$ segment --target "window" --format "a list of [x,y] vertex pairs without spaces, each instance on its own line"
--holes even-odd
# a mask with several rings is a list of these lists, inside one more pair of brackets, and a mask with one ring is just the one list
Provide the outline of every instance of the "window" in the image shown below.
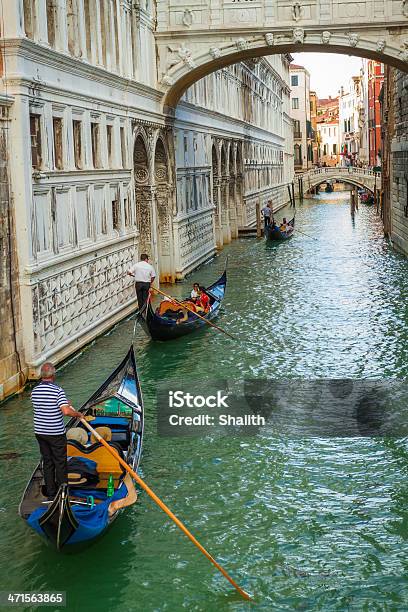
[[30,133],[31,143],[32,165],[33,169],[37,170],[41,169],[42,163],[41,138],[41,119],[40,115],[30,114]]
[[113,229],[117,231],[121,230],[120,229],[120,211],[119,200],[113,200],[112,203],[112,221]]
[[130,202],[129,198],[124,198],[124,221],[125,227],[130,227],[132,224],[132,218],[131,213]]
[[326,156],[327,154],[327,144],[324,144],[323,155]]
[[294,86],[298,86],[299,82],[298,83],[299,79],[298,75],[292,75],[291,78],[291,85]]
[[48,42],[53,48],[55,45],[55,13],[56,9],[55,4],[55,0],[46,0],[47,20]]
[[301,146],[299,145],[295,145],[294,149],[295,165],[301,165],[302,163],[302,153]]
[[100,168],[100,158],[99,135],[99,123],[91,123],[91,134],[92,154],[93,168]]
[[125,129],[124,127],[120,127],[120,135],[121,151],[121,155],[122,167],[125,168],[126,166],[126,148],[125,133]]
[[63,144],[62,146],[63,137],[62,133],[63,129],[62,118],[53,117],[53,143],[54,163],[54,167],[59,170],[63,169]]
[[82,126],[81,121],[77,120],[73,120],[73,133],[74,155],[74,164],[77,169],[82,169]]
[[292,109],[299,109],[299,98],[292,98]]
[[113,130],[112,125],[107,125],[107,140],[108,160],[108,165],[111,169],[112,167],[112,134]]
[[337,144],[335,143],[333,144],[333,148],[332,150],[334,155],[338,154],[337,153]]

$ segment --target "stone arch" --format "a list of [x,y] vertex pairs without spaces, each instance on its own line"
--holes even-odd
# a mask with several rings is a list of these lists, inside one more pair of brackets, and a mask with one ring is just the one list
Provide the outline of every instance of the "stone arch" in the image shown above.
[[133,154],[134,176],[136,207],[136,222],[139,234],[138,241],[138,248],[139,254],[146,253],[153,256],[153,225],[154,221],[152,207],[152,190],[150,178],[147,139],[143,131],[138,131],[135,135]]
[[154,181],[157,225],[157,253],[159,274],[160,282],[174,282],[173,249],[172,214],[172,203],[171,176],[169,154],[165,139],[160,133],[155,141],[154,156]]
[[[181,44],[178,52],[179,60],[172,64],[170,70],[163,70],[161,80],[164,96],[163,102],[164,108],[175,107],[185,91],[195,82],[211,73],[236,63],[268,55],[301,52],[319,52],[349,55],[376,60],[408,73],[408,27],[404,14],[399,18],[395,15],[395,21],[399,31],[392,34],[390,16],[382,22],[373,16],[371,26],[357,24],[351,29],[349,23],[344,23],[344,30],[337,29],[332,32],[327,30],[327,23],[315,26],[311,25],[305,29],[298,27],[293,28],[293,22],[277,34],[273,32],[256,33],[245,39],[231,31],[231,25],[226,25],[219,41],[211,39],[206,46],[202,27],[197,35],[192,30],[189,34],[189,48],[186,47],[184,38],[178,38],[176,34],[172,37],[173,45]],[[168,47],[159,43],[158,48],[161,66],[168,66]],[[250,109],[250,105],[245,105],[245,109]]]

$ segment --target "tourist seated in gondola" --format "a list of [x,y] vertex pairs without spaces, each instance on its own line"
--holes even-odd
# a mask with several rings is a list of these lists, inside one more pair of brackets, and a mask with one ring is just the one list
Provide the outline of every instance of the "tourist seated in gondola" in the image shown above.
[[280,231],[285,232],[288,230],[288,225],[286,217],[284,217],[282,222],[280,226]]
[[200,288],[198,283],[194,283],[193,286],[193,288],[191,292],[191,299],[194,301],[196,301],[200,294]]
[[205,312],[203,313],[208,313],[210,309],[210,300],[205,290],[205,287],[201,286],[199,288],[200,293],[196,303],[196,305],[199,307]]

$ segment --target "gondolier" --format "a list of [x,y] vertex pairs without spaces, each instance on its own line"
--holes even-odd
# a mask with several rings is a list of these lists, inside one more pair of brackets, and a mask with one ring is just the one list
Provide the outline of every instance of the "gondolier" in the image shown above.
[[135,280],[135,286],[139,309],[142,309],[148,298],[149,290],[155,279],[156,275],[154,268],[149,262],[149,256],[145,253],[141,255],[140,261],[132,266],[128,271],[128,275],[133,276]]
[[61,484],[65,483],[67,479],[67,442],[63,415],[81,418],[82,414],[74,410],[67,400],[64,390],[55,384],[55,368],[51,362],[45,362],[41,368],[41,382],[32,390],[31,397],[34,413],[34,432],[40,448],[42,460],[45,488],[44,493],[46,497],[53,498]]
[[271,217],[273,213],[272,209],[269,203],[268,203],[261,211],[264,217],[264,221],[265,227],[269,225],[270,223]]

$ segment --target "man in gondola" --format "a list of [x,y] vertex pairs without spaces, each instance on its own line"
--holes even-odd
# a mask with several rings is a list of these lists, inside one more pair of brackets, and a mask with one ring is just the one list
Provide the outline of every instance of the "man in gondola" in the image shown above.
[[42,461],[43,473],[45,485],[43,489],[43,494],[50,499],[54,498],[60,486],[67,481],[67,440],[63,416],[82,418],[82,414],[73,409],[66,397],[64,390],[55,384],[56,369],[51,362],[45,362],[41,368],[41,382],[35,386],[31,393],[34,415],[34,427],[35,435],[39,445]]
[[135,286],[139,310],[141,310],[147,301],[149,295],[149,291],[155,279],[156,275],[154,268],[149,262],[149,255],[144,253],[140,257],[140,261],[132,266],[128,271],[127,274],[134,277],[135,281]]
[[271,207],[270,206],[268,202],[268,205],[263,208],[262,209],[261,211],[264,217],[264,223],[265,227],[269,226],[272,213]]

